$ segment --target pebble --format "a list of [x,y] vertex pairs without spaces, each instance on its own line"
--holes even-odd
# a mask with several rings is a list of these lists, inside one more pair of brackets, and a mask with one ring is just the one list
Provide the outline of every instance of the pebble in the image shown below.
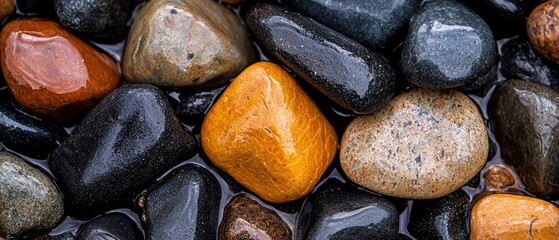
[[70,216],[78,218],[87,218],[111,209],[129,206],[136,195],[166,171],[178,163],[187,159],[196,153],[197,144],[195,138],[185,131],[169,104],[166,95],[160,90],[150,85],[129,84],[121,87],[111,93],[98,104],[73,131],[66,141],[50,155],[48,164],[54,175],[60,188],[64,194]]
[[127,23],[131,16],[132,8],[130,0],[53,0],[54,7],[59,20],[63,26],[77,33],[84,34],[95,39],[114,41],[119,41],[123,40],[127,33]]
[[406,29],[411,18],[418,9],[422,0],[387,0],[383,1],[373,0],[316,0],[312,1],[304,0],[288,0],[284,2],[290,6],[296,11],[315,20],[332,29],[341,33],[350,38],[371,49],[382,50],[396,42],[402,42],[397,37]]
[[228,204],[224,211],[224,215],[221,225],[220,223],[219,239],[229,240],[240,239],[246,239],[253,240],[266,239],[273,240],[292,239],[292,233],[290,227],[281,218],[277,213],[261,205],[257,202],[246,195],[238,195]]
[[483,119],[474,103],[462,93],[451,90],[432,90],[417,88],[404,93],[396,97],[385,107],[373,114],[359,116],[350,123],[343,136],[340,149],[340,158],[342,169],[352,181],[368,189],[390,196],[413,199],[429,199],[441,197],[454,191],[466,183],[479,172],[484,165],[488,154],[488,138]]
[[504,43],[501,48],[501,66],[500,71],[503,76],[508,79],[519,79],[539,83],[553,88],[559,90],[559,67],[555,64],[549,61],[540,55],[534,52],[528,41],[522,39],[517,37],[510,40]]
[[219,183],[215,177],[207,170],[197,165],[187,164],[176,169],[165,178],[161,183],[148,193],[145,203],[146,223],[146,239],[217,239],[217,233],[221,192]]
[[513,166],[528,191],[540,197],[550,197],[559,196],[559,153],[559,146],[557,142],[559,138],[559,93],[553,89],[542,85],[526,81],[516,80],[509,80],[495,92],[491,99],[488,110],[495,135],[500,144],[503,158],[505,162]]
[[12,0],[0,0],[0,19],[3,19],[10,15],[15,9],[14,1]]
[[449,195],[441,198],[431,200],[415,201],[413,203],[410,220],[408,225],[408,229],[412,235],[418,239],[434,240],[438,239],[443,240],[451,239],[456,240],[467,240],[469,235],[467,227],[468,221],[468,212],[470,208],[469,202],[470,198],[465,192],[459,190]]
[[342,183],[337,180],[329,180],[314,193],[311,196],[309,201],[304,205],[302,220],[299,224],[299,231],[300,235],[304,234],[304,239],[312,240],[333,239],[371,239],[372,235],[376,239],[383,239],[388,240],[399,239],[398,229],[398,222],[399,216],[395,205],[389,201],[376,195],[350,186]]
[[467,85],[482,76],[487,74],[497,61],[496,43],[488,26],[478,15],[460,3],[449,0],[441,0],[439,1],[428,1],[423,4],[418,13],[410,20],[410,27],[403,46],[401,58],[401,68],[405,79],[411,83],[421,87],[436,89],[452,88]]
[[515,179],[511,172],[506,168],[502,166],[497,165],[493,165],[487,169],[483,176],[485,181],[486,186],[488,190],[499,190],[515,185]]
[[497,39],[514,36],[522,33],[525,29],[526,21],[531,8],[530,0],[495,0],[473,1],[463,0],[461,1],[483,18],[491,28],[492,32],[495,34]]
[[246,18],[247,25],[263,48],[267,52],[340,106],[356,113],[369,113],[375,111],[387,102],[395,94],[395,73],[387,60],[380,55],[372,52],[356,42],[306,17],[281,7],[268,4],[258,4],[248,11]]
[[134,222],[128,217],[124,214],[120,213],[110,213],[94,219],[81,227],[76,237],[76,240],[97,240],[101,239],[114,240],[136,240],[142,239],[139,232],[135,222]]
[[210,91],[204,92],[200,92],[189,94],[180,94],[180,102],[176,112],[178,117],[184,122],[193,124],[197,125],[201,123],[205,115],[209,109],[223,89],[218,88]]
[[478,240],[493,239],[497,240],[520,239],[559,239],[559,209],[553,205],[545,201],[530,197],[507,194],[495,194],[484,197],[476,203],[471,213],[470,224],[471,231],[470,236],[470,240]]
[[120,85],[120,78],[119,67],[113,59],[90,46],[66,30],[59,24],[50,20],[35,18],[13,20],[4,26],[0,34],[0,42],[2,71],[8,85],[17,102],[26,110],[37,115],[49,118],[59,122],[66,122],[73,119],[87,111],[106,95]]
[[526,30],[530,41],[535,50],[550,60],[559,65],[559,0],[551,0],[543,3],[536,7],[530,14],[526,26]]
[[49,177],[39,170],[29,165],[23,160],[7,152],[0,152],[0,236],[6,238],[17,237],[24,232],[30,230],[52,229],[64,215],[64,206],[62,198],[53,182]]
[[252,63],[256,61],[256,56],[245,29],[233,12],[212,0],[163,0],[147,2],[138,13],[131,27],[123,61],[124,74],[131,83],[147,83],[162,87],[182,88],[191,87],[200,87],[209,88],[223,84],[235,76]]
[[8,97],[1,93],[0,98],[0,142],[11,149],[25,154],[31,157],[43,159],[54,150],[67,135],[63,127],[50,122],[46,120],[40,120],[18,111],[9,101]]
[[230,175],[238,182],[264,200],[274,203],[283,203],[293,201],[303,197],[309,193],[332,162],[337,150],[337,137],[333,128],[314,103],[297,84],[287,71],[275,64],[268,62],[258,62],[243,71],[227,88],[205,117],[201,131],[201,143],[204,151],[213,164]]

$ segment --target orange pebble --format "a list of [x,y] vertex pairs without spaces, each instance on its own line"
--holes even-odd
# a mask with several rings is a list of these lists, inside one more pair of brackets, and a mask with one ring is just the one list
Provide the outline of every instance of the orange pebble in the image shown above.
[[532,11],[528,19],[526,27],[529,39],[536,50],[547,58],[559,64],[559,0],[551,0],[541,4]]

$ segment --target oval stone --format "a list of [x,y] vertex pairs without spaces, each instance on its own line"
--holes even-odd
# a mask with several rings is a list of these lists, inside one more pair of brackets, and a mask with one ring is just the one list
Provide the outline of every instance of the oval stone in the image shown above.
[[541,4],[534,9],[529,16],[526,26],[528,37],[537,52],[541,53],[544,56],[559,65],[559,0],[550,0]]
[[468,182],[483,167],[488,155],[488,139],[483,120],[475,104],[465,95],[454,90],[438,91],[423,89],[413,89],[396,97],[386,106],[374,114],[359,116],[350,123],[343,136],[340,149],[340,159],[343,170],[352,181],[371,190],[390,196],[414,199],[431,199],[449,194]]
[[106,95],[120,85],[120,78],[119,67],[113,59],[90,46],[66,30],[59,24],[50,20],[32,18],[34,19],[20,19],[9,22],[2,30],[0,34],[0,45],[2,69],[7,84],[18,103],[25,109],[35,114],[62,122],[72,119],[91,108]]
[[80,229],[75,238],[77,240],[98,240],[102,239],[113,240],[134,240],[141,239],[136,223],[124,214],[116,212],[103,215],[83,225]]
[[470,240],[478,240],[493,239],[497,240],[520,239],[559,239],[559,209],[553,205],[545,201],[530,197],[507,194],[494,194],[483,198],[476,203],[471,213],[470,226],[471,230],[470,235]]
[[283,203],[299,199],[309,193],[331,163],[336,153],[337,137],[333,128],[314,103],[296,83],[294,79],[281,67],[269,62],[259,62],[244,70],[227,88],[205,117],[201,131],[201,144],[211,162],[234,178],[239,183],[267,201],[275,203]]

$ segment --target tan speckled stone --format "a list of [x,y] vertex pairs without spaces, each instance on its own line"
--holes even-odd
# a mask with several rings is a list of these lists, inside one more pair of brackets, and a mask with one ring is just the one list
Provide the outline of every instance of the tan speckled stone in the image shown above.
[[341,144],[340,157],[342,168],[351,180],[362,186],[385,195],[414,199],[429,199],[441,197],[454,191],[466,183],[480,171],[486,161],[488,152],[488,139],[483,120],[475,104],[464,94],[453,90],[437,91],[422,89],[414,89],[396,97],[385,107],[373,114],[360,116],[353,120],[345,131]]

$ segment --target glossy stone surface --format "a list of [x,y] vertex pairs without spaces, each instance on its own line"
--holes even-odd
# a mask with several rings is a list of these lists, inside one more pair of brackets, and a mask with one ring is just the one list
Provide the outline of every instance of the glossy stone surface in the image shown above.
[[475,104],[465,95],[454,90],[437,91],[418,88],[404,93],[391,100],[388,105],[373,114],[359,116],[350,123],[343,136],[340,149],[340,158],[342,169],[353,182],[379,193],[395,197],[415,199],[429,199],[441,197],[454,191],[466,183],[479,172],[484,165],[488,155],[488,138],[483,120]]
[[3,19],[5,18],[12,13],[15,9],[14,1],[12,0],[0,0],[0,18]]
[[468,211],[470,210],[469,197],[465,192],[459,190],[449,195],[438,199],[419,201],[414,201],[412,208],[410,220],[408,224],[408,229],[411,234],[419,240],[435,240],[439,239],[444,240],[450,239],[455,240],[464,240],[468,239],[468,231],[467,227],[468,221]]
[[118,41],[123,39],[127,33],[127,23],[131,16],[132,8],[130,0],[53,0],[54,7],[57,15],[62,25],[77,33],[81,33],[96,39]]
[[374,0],[288,0],[283,2],[290,6],[296,11],[313,19],[332,29],[337,31],[371,49],[384,49],[388,46],[395,45],[397,35],[407,28],[410,19],[419,7],[421,0],[386,0],[382,1]]
[[221,190],[217,179],[207,170],[197,165],[187,164],[176,169],[165,178],[161,183],[148,193],[145,203],[146,223],[146,239],[178,239],[217,239],[217,233]]
[[525,26],[527,18],[531,8],[529,1],[523,0],[483,0],[479,1],[461,0],[465,4],[472,9],[484,19],[491,28],[497,39],[514,36],[519,34],[525,31]]
[[449,0],[442,0],[438,1],[429,1],[424,3],[417,14],[411,19],[408,33],[402,49],[402,71],[406,80],[418,86],[433,89],[442,89],[458,87],[469,84],[478,78],[488,73],[497,60],[496,53],[496,44],[490,29],[484,21],[475,13],[460,3]]
[[553,205],[549,203],[539,199],[523,196],[504,194],[494,194],[483,198],[477,202],[473,209],[471,214],[470,225],[471,230],[470,239],[475,240],[493,239],[497,240],[514,239],[559,239],[559,209]]
[[514,167],[526,188],[530,192],[540,197],[546,197],[559,196],[559,139],[559,92],[539,84],[518,80],[509,80],[493,94],[489,107],[489,114],[496,137],[500,144],[503,158],[506,162]]
[[321,186],[317,192],[312,195],[309,202],[304,206],[302,220],[299,224],[299,237],[303,237],[310,240],[335,239],[370,239],[372,235],[376,239],[399,239],[398,230],[398,212],[394,204],[387,200],[371,193],[358,189],[342,183],[337,180],[329,180],[325,185]]
[[2,72],[11,91],[18,103],[25,109],[35,114],[62,122],[75,118],[95,105],[102,98],[120,85],[120,75],[118,66],[113,59],[90,46],[73,35],[57,23],[49,20],[33,18],[10,21],[0,32],[0,41]]
[[125,215],[121,213],[108,213],[110,214],[103,215],[89,222],[81,227],[76,237],[76,240],[96,240],[100,239],[123,240],[132,240],[141,239],[138,229],[135,222]]
[[483,176],[485,181],[486,188],[489,190],[500,190],[511,186],[515,184],[515,179],[511,172],[507,168],[497,165],[493,165],[487,169]]
[[229,240],[242,239],[253,240],[266,239],[273,240],[292,239],[292,233],[290,227],[281,218],[277,213],[261,205],[257,202],[246,195],[239,195],[232,200],[227,206],[224,211],[224,216],[219,231],[219,239]]
[[222,93],[222,89],[215,89],[210,91],[205,92],[201,92],[190,94],[181,94],[180,97],[181,102],[177,108],[177,116],[184,122],[188,124],[199,124],[202,122],[203,118],[215,100],[217,100],[218,94]]
[[258,62],[243,71],[227,88],[205,117],[201,131],[201,143],[206,154],[213,164],[230,175],[238,182],[264,200],[275,203],[283,203],[299,199],[309,193],[331,163],[336,153],[337,145],[337,137],[333,128],[314,103],[287,72],[279,66],[269,62]]
[[559,90],[559,66],[551,62],[535,53],[530,45],[527,41],[520,38],[514,38],[504,43],[501,48],[501,66],[500,71],[503,76],[508,79],[519,79],[543,84]]
[[370,113],[385,104],[393,95],[395,91],[395,74],[389,63],[381,56],[371,51],[354,41],[306,17],[277,6],[266,4],[258,4],[249,10],[246,17],[246,23],[263,49],[321,92],[339,105],[356,113]]
[[559,0],[551,0],[541,4],[532,11],[527,22],[526,29],[529,39],[536,51],[557,64],[559,64]]
[[153,86],[129,84],[121,87],[111,93],[98,104],[73,131],[66,141],[52,153],[48,163],[64,195],[70,215],[80,218],[88,217],[114,208],[129,206],[136,195],[162,174],[178,163],[187,159],[196,153],[196,140],[182,128],[181,124],[171,108],[164,93]]
[[256,61],[256,56],[245,29],[233,12],[229,10],[212,0],[163,0],[146,2],[136,17],[131,27],[123,61],[124,74],[129,81],[135,83],[147,83],[162,87],[182,88],[187,87],[203,87],[208,88],[222,84],[239,73],[250,64]]
[[54,227],[62,217],[64,212],[64,205],[60,194],[50,178],[39,170],[29,165],[23,160],[7,152],[0,152],[0,236],[8,238],[13,237],[17,237],[25,231],[32,230],[50,229]]
[[29,116],[16,110],[15,108],[4,93],[0,93],[0,142],[7,147],[13,150],[23,153],[32,157],[43,159],[57,147],[59,143],[65,138],[67,134],[63,127],[45,120],[40,120]]

